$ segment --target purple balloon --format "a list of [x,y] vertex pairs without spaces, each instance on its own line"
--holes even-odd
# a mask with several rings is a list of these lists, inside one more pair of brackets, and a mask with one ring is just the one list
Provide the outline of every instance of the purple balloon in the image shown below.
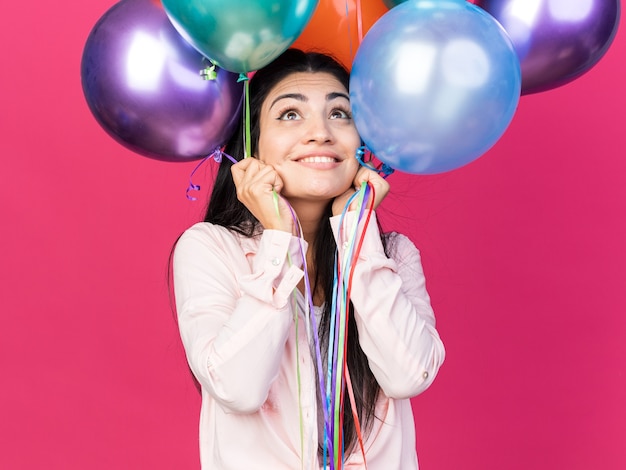
[[82,87],[89,107],[99,124],[118,142],[135,152],[157,160],[181,162],[202,158],[224,143],[233,133],[241,114],[243,93],[243,84],[237,82],[239,75],[219,69],[214,80],[205,80],[200,72],[212,65],[179,35],[170,22],[160,3],[154,0],[122,0],[106,12],[95,25],[86,41],[81,64]]
[[476,0],[475,4],[486,10],[500,22],[511,38],[521,63],[522,77],[522,95],[545,91],[569,83],[583,74],[596,64],[608,49],[616,33],[619,21],[620,9],[620,0]]

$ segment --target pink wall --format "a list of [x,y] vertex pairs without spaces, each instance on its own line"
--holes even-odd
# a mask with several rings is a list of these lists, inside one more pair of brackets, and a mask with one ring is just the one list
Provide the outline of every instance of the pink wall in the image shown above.
[[[422,250],[430,289],[448,356],[434,387],[414,401],[421,463],[424,470],[626,469],[626,148],[625,37],[622,29],[604,59],[586,75],[563,88],[523,98],[510,129],[488,154],[463,169],[430,178],[395,174],[384,221],[409,233]],[[0,104],[0,205],[3,220],[0,349],[0,469],[197,469],[196,428],[199,399],[189,378],[169,306],[165,277],[168,252],[178,234],[200,216],[201,204],[187,202],[184,193],[193,164],[162,163],[138,156],[119,146],[101,130],[88,111],[81,91],[79,66],[83,45],[92,26],[114,2],[109,0],[63,2],[7,2],[3,9]]]

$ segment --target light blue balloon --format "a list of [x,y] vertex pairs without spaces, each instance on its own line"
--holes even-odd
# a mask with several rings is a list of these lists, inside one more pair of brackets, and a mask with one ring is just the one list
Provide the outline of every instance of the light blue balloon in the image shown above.
[[521,83],[520,64],[510,39],[498,22],[483,10],[463,0],[409,0],[391,9],[374,24],[360,45],[353,63],[350,84],[350,95],[355,124],[365,144],[381,161],[398,170],[415,174],[436,174],[459,168],[484,154],[503,134],[513,117],[519,100]]
[[299,36],[311,18],[319,0],[162,0],[163,6],[171,22],[185,40],[193,46],[201,53],[215,62],[222,68],[231,72],[244,73],[257,70],[271,62],[289,47]]

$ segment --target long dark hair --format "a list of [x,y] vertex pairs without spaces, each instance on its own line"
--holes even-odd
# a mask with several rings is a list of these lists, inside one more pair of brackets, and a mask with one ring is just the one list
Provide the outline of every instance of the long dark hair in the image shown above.
[[[266,97],[276,84],[291,74],[300,72],[329,73],[348,89],[349,85],[349,74],[343,66],[329,56],[322,54],[289,49],[269,65],[256,72],[250,83],[250,106],[251,148],[254,155],[259,139],[259,116],[262,105]],[[204,221],[222,226],[249,237],[253,236],[262,230],[257,220],[237,198],[231,173],[232,164],[227,158],[223,158],[216,177]],[[380,388],[369,367],[367,357],[360,347],[352,303],[350,303],[347,352],[346,358],[353,386],[357,411],[361,425],[367,434],[373,423],[375,407]],[[328,204],[324,221],[319,228],[313,249],[313,258],[316,264],[316,277],[312,281],[312,292],[322,290],[325,301],[320,326],[320,339],[322,351],[328,348],[330,325],[330,300],[333,294],[334,260],[336,245],[329,221],[332,203]],[[357,435],[349,400],[345,399],[344,406],[343,432],[345,449],[347,453],[354,449],[357,442]],[[244,155],[243,122],[226,146],[225,152],[239,161]]]

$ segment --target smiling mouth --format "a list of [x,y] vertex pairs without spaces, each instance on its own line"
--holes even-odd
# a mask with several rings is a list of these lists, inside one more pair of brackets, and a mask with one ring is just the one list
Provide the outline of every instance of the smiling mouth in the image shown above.
[[303,163],[333,163],[337,162],[337,159],[327,156],[308,156],[310,157],[305,157],[298,160],[298,162]]

